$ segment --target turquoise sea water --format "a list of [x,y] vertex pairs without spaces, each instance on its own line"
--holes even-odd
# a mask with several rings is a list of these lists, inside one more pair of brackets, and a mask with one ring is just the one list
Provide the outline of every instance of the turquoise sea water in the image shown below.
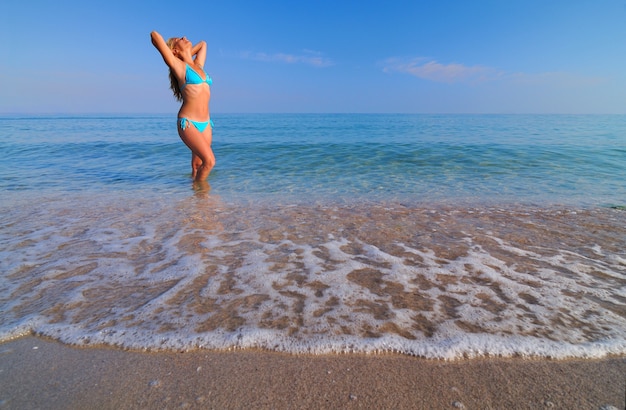
[[[218,164],[210,181],[214,194],[227,196],[240,195],[311,197],[312,193],[322,198],[397,199],[428,202],[452,200],[555,203],[582,205],[619,204],[626,201],[625,167],[626,145],[626,116],[417,115],[217,115],[214,143]],[[0,119],[1,167],[0,189],[11,191],[35,190],[40,192],[59,191],[144,190],[182,192],[189,188],[181,181],[189,171],[186,147],[178,139],[173,118],[166,116],[136,116],[132,117],[37,117]]]
[[595,357],[626,352],[626,116],[510,115],[327,115],[216,114],[213,145],[218,164],[209,178],[210,190],[194,190],[189,177],[189,152],[176,135],[175,120],[172,116],[76,116],[0,117],[0,340],[34,332],[74,344],[106,343],[128,348],[155,349],[256,347],[291,352],[395,351],[439,359],[492,355]]

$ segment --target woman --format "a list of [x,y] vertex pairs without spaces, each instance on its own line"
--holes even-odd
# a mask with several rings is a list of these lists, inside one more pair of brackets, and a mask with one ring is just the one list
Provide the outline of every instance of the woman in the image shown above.
[[178,134],[182,140],[192,152],[191,162],[192,172],[192,178],[197,182],[205,182],[215,163],[215,158],[211,148],[212,138],[212,123],[209,112],[210,88],[212,81],[203,68],[205,62],[207,49],[206,42],[202,41],[194,45],[184,37],[176,38],[171,38],[166,42],[158,32],[154,31],[151,34],[152,43],[160,53],[170,70],[170,76],[171,88],[176,99],[183,102],[178,113]]

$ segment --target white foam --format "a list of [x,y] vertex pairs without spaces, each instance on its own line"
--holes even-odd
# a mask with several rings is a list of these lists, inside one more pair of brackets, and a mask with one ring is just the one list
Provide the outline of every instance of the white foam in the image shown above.
[[[266,223],[264,217],[284,221],[286,215],[271,216],[245,209],[245,221],[225,205],[218,219],[227,226],[220,228],[210,221],[204,227],[189,221],[186,208],[159,205],[136,212],[130,203],[126,215],[110,205],[92,211],[104,218],[93,218],[90,209],[78,208],[78,216],[53,207],[41,224],[16,225],[1,232],[2,252],[0,284],[2,309],[5,313],[0,326],[0,341],[33,332],[78,344],[103,343],[137,349],[262,348],[295,353],[362,352],[396,352],[432,358],[449,359],[482,356],[602,357],[609,354],[626,354],[626,319],[619,311],[626,293],[624,256],[612,254],[601,244],[591,246],[589,255],[575,249],[512,244],[494,229],[472,231],[455,227],[455,215],[464,216],[458,209],[446,214],[423,211],[423,216],[437,220],[430,231],[459,229],[461,239],[448,243],[467,250],[446,261],[429,242],[379,238],[336,228],[331,232],[320,223],[319,233],[302,223],[295,234],[263,237],[265,229],[280,232],[280,222]],[[211,330],[206,327],[217,314],[224,314],[224,321]],[[485,239],[492,240],[495,251],[486,249]],[[339,208],[323,217],[332,220]],[[488,211],[470,213],[482,218]],[[365,275],[376,274],[371,284]],[[402,297],[416,305],[406,306]],[[10,239],[15,235],[21,236],[20,242]]]

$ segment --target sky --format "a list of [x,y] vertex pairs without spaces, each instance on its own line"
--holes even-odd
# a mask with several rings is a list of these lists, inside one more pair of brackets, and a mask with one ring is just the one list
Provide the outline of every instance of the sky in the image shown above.
[[150,41],[150,32],[155,29],[166,38],[185,35],[194,43],[203,39],[209,44],[205,69],[213,79],[211,113],[509,113],[626,114],[626,0],[462,0],[398,1],[348,0],[288,1],[188,0],[184,1],[82,0],[38,1],[4,0],[0,8],[0,114],[127,113],[176,113],[178,106],[170,91],[166,65]]

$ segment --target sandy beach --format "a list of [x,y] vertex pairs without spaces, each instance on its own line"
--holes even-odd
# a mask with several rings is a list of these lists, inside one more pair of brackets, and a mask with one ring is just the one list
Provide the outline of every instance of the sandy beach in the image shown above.
[[216,409],[239,408],[273,409],[294,408],[320,409],[353,408],[402,409],[441,408],[521,409],[540,408],[567,409],[624,409],[626,390],[626,359],[579,360],[479,359],[446,362],[399,355],[295,355],[258,351],[219,352],[202,350],[187,352],[131,352],[106,347],[78,348],[35,337],[27,337],[0,344],[0,409],[59,409],[212,408]]

